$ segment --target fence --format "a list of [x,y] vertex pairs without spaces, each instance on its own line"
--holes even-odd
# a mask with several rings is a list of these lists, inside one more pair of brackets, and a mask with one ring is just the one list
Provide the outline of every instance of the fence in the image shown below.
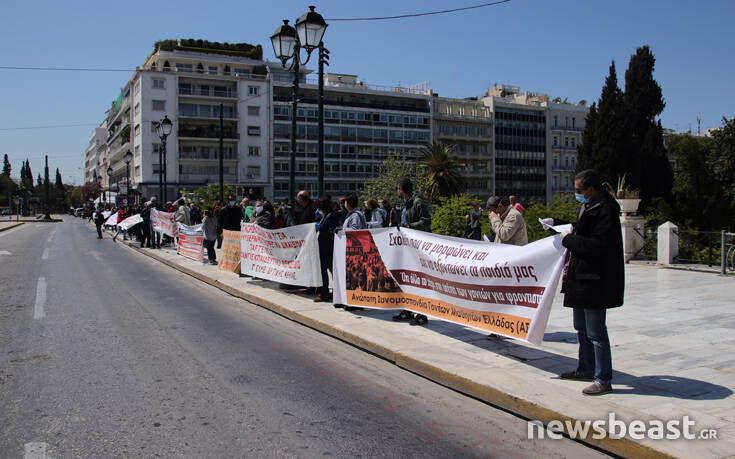
[[[715,232],[711,231],[696,231],[676,228],[673,233],[678,239],[678,255],[674,260],[674,264],[687,265],[703,265],[713,268],[719,267],[722,274],[735,271],[735,234],[724,231]],[[643,247],[635,258],[658,262],[658,232],[656,227],[646,227],[644,231],[639,233],[644,240]]]

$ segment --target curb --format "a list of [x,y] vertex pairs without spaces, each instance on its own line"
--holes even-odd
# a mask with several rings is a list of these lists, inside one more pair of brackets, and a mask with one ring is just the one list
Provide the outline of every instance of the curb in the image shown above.
[[[555,419],[567,425],[565,421],[585,421],[569,417],[531,401],[519,398],[497,388],[474,381],[405,355],[324,322],[319,321],[283,307],[266,299],[239,290],[147,251],[128,243],[123,245],[176,270],[200,280],[229,294],[269,310],[283,317],[340,340],[380,357],[406,370],[449,388],[504,410],[524,419],[541,421],[545,425]],[[627,438],[612,438],[606,437],[602,439],[574,439],[580,442],[609,453],[624,457],[637,458],[676,458],[674,456]]]
[[24,224],[24,222],[19,222],[15,224],[1,228],[0,227],[0,232],[2,232],[15,228]]

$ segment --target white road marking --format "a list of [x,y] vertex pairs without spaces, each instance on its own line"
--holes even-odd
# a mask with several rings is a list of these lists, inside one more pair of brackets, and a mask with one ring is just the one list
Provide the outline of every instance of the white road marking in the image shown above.
[[12,255],[12,253],[8,251],[4,250],[0,250],[0,255]]
[[47,455],[48,444],[43,442],[33,442],[31,443],[26,443],[24,446],[24,459],[50,459],[50,456]]
[[49,255],[49,249],[47,248],[45,248],[43,253],[42,258],[44,260],[48,259]]
[[41,319],[45,317],[45,313],[44,308],[46,300],[46,282],[44,277],[39,277],[37,287],[37,291],[35,304],[34,309],[34,319],[36,320]]

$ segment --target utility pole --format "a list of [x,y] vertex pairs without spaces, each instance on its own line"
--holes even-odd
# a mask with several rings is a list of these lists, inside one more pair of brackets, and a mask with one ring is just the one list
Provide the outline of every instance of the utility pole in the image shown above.
[[222,203],[224,200],[224,178],[223,170],[224,166],[223,157],[223,131],[224,127],[223,118],[223,103],[220,103],[219,108],[219,203]]
[[44,192],[44,219],[49,220],[51,219],[49,212],[49,176],[48,161],[48,157],[46,154],[45,159],[45,169]]

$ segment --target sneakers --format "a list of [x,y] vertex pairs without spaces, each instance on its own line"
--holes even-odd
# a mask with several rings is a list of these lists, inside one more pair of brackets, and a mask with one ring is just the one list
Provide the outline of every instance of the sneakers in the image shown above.
[[594,383],[588,386],[581,391],[585,395],[594,396],[607,394],[612,392],[612,388],[611,384],[605,384],[598,382],[600,381],[595,381]]
[[212,265],[218,265],[218,262],[215,260],[211,260],[208,262]]
[[569,380],[584,381],[593,381],[594,379],[592,375],[586,375],[577,370],[563,373],[560,376],[561,379]]

